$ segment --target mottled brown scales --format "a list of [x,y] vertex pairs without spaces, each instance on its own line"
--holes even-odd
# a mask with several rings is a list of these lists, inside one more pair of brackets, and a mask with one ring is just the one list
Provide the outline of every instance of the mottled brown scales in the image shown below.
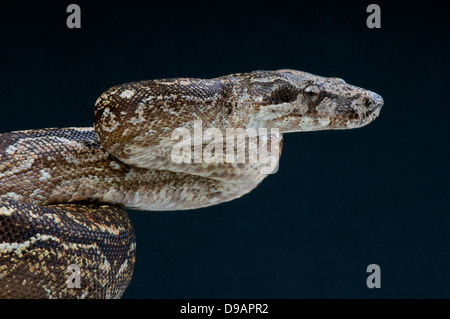
[[[261,173],[267,163],[249,161],[254,148],[247,140],[237,140],[232,149],[235,154],[244,148],[245,163],[225,162],[226,143],[237,138],[226,135],[229,129],[255,130],[267,129],[256,137],[258,144],[267,140],[269,159],[276,164],[281,154],[270,146],[281,148],[283,133],[335,129],[351,129],[366,125],[378,116],[383,102],[380,96],[372,92],[347,84],[342,79],[321,77],[294,70],[278,70],[237,74],[211,79],[163,79],[124,84],[111,88],[101,95],[96,103],[93,128],[59,128],[23,131],[0,134],[0,298],[117,298],[122,295],[132,276],[135,246],[133,229],[125,211],[118,207],[145,210],[173,210],[192,209],[214,205],[237,198],[253,190],[269,173]],[[170,154],[179,141],[172,136],[176,128],[184,128],[193,134],[200,120],[202,133],[209,129],[217,129],[225,142],[214,151],[223,150],[224,157],[215,162],[207,162],[192,155],[188,163],[175,163]],[[68,288],[66,282],[68,277],[67,268],[71,263],[80,266],[82,272],[81,289]],[[211,146],[206,138],[200,145],[206,149]]]
[[[44,207],[18,203],[12,200],[0,199],[0,206],[3,211],[0,215],[0,297],[5,298],[116,298],[120,297],[131,279],[135,257],[135,239],[132,225],[126,213],[118,207],[107,205],[89,205],[63,204]],[[81,269],[81,277],[80,288],[69,288],[66,282],[69,275],[67,269],[70,264],[77,264]],[[121,275],[117,277],[119,270]]]

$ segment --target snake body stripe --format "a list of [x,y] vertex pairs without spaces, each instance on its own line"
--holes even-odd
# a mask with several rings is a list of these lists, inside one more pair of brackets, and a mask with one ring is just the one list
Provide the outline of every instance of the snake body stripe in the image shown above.
[[[257,145],[267,143],[270,163],[278,164],[284,134],[292,132],[358,128],[367,125],[379,115],[383,102],[380,96],[370,91],[350,85],[340,78],[326,78],[295,70],[278,70],[233,74],[213,79],[197,79],[185,78],[144,81],[119,85],[104,92],[95,103],[94,127],[54,128],[0,133],[0,298],[120,298],[131,279],[135,260],[135,238],[133,229],[124,208],[143,210],[187,210],[215,205],[241,197],[256,188],[270,172],[263,161],[248,161]],[[210,136],[221,142],[212,146],[202,139],[200,149],[214,149],[215,161],[197,160],[196,146],[188,146],[187,161],[174,162],[172,151],[179,141],[173,139],[174,130],[181,129],[194,134],[200,122],[203,131],[214,130]],[[225,134],[233,129],[259,130],[254,144]],[[71,264],[81,269],[81,287],[76,289],[67,284]],[[233,157],[243,148],[245,161],[227,160],[226,153],[232,151]],[[230,141],[235,142],[230,150],[226,147]]]

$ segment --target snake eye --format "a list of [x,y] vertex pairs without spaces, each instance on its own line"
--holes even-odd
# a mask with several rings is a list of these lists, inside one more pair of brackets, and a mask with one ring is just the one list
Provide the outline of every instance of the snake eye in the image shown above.
[[321,89],[318,86],[314,85],[309,85],[304,88],[303,93],[304,97],[311,102],[316,102],[320,100],[322,93]]

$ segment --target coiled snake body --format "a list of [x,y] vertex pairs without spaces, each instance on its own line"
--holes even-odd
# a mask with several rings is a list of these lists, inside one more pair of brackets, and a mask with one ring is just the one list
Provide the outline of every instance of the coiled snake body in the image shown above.
[[[262,161],[251,162],[190,160],[196,156],[194,151],[181,162],[173,160],[173,150],[179,141],[173,137],[174,129],[181,128],[193,133],[199,121],[204,129],[215,129],[214,138],[229,129],[267,129],[267,133],[258,130],[257,140],[281,149],[282,133],[334,129],[349,129],[364,126],[377,117],[383,104],[382,98],[374,93],[348,84],[337,78],[325,78],[294,70],[277,70],[235,74],[213,79],[191,79],[187,78],[144,81],[116,86],[103,93],[95,104],[95,128],[58,128],[0,133],[0,298],[120,298],[131,279],[135,258],[135,238],[133,228],[123,208],[143,210],[174,210],[193,209],[217,204],[237,198],[251,191],[271,172],[261,172]],[[69,285],[70,265],[80,267],[80,288]],[[279,152],[269,151],[268,156],[274,162],[278,162]],[[242,141],[233,146],[233,151],[250,144]],[[225,155],[225,143],[215,144],[217,152],[223,149]],[[245,151],[246,159],[252,150],[248,147]]]

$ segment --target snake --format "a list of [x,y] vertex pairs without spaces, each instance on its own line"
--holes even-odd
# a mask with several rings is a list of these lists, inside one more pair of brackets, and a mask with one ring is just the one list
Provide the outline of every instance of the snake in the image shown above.
[[342,78],[317,76],[310,73],[288,69],[231,74],[210,79],[188,78],[167,78],[121,84],[106,90],[95,102],[93,127],[75,127],[22,130],[0,134],[0,298],[121,298],[130,282],[136,260],[136,235],[126,210],[159,211],[190,210],[215,205],[236,199],[252,191],[270,174],[277,170],[285,133],[308,131],[353,129],[365,126],[378,117],[384,102],[381,96],[371,91],[348,84]]

